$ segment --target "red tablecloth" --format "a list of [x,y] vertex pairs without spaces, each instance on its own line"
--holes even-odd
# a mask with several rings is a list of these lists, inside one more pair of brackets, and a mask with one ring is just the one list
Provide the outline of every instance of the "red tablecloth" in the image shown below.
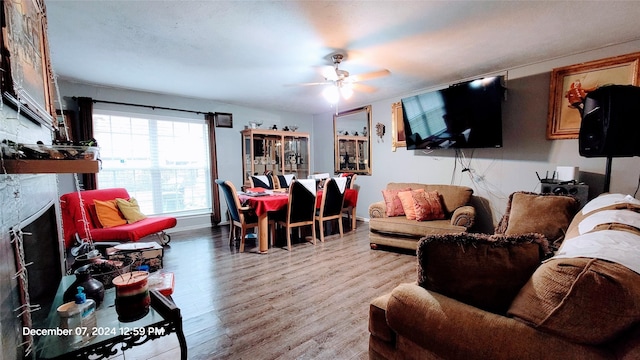
[[[358,193],[358,191],[354,189],[345,189],[344,207],[353,206],[355,207],[357,203]],[[322,197],[323,191],[321,190],[317,192],[316,203],[316,207],[319,208],[321,204]]]
[[[267,212],[276,211],[286,208],[288,201],[288,194],[285,193],[281,194],[276,194],[265,196],[250,196],[240,193],[239,198],[242,203],[249,206],[254,209],[257,215],[259,216]],[[344,206],[356,206],[357,202],[358,194],[357,190],[353,189],[345,189],[345,195]],[[320,207],[322,196],[322,191],[318,191],[316,199],[316,207]]]
[[259,216],[267,212],[273,211],[277,211],[286,207],[288,203],[288,194],[284,193],[285,194],[276,194],[265,196],[248,196],[243,194],[239,195],[239,198],[242,203],[249,206],[254,209],[257,215]]

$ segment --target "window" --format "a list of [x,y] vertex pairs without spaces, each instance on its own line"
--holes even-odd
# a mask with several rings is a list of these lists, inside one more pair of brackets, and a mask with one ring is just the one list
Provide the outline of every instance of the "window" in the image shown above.
[[125,187],[131,196],[137,199],[142,212],[148,215],[172,213],[179,213],[183,215],[212,213],[208,127],[204,120],[160,117],[145,115],[130,115],[94,109],[93,119],[94,137],[98,142],[102,167],[97,176],[98,188]]

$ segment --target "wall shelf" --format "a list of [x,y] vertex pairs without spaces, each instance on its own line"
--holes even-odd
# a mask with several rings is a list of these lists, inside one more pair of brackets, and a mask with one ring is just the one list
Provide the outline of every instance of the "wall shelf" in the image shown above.
[[4,159],[0,165],[4,163],[4,169],[0,169],[1,174],[5,168],[7,174],[26,174],[49,173],[99,173],[99,162],[96,160],[27,160],[19,159],[21,160]]

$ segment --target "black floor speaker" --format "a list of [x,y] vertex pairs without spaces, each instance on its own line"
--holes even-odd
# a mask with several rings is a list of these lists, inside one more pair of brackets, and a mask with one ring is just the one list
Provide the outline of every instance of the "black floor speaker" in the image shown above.
[[580,203],[580,208],[584,206],[588,202],[589,186],[585,184],[570,184],[548,183],[541,183],[541,193],[552,193],[558,195],[570,195],[578,199]]
[[610,85],[601,87],[587,94],[584,103],[581,127],[579,133],[579,152],[582,157],[628,157],[640,155],[640,87],[628,85]]

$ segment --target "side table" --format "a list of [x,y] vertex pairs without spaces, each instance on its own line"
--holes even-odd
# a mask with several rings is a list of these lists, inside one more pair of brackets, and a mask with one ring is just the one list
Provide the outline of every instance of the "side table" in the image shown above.
[[182,360],[187,360],[187,348],[182,326],[182,317],[179,309],[170,297],[165,296],[156,290],[150,290],[151,304],[148,314],[141,319],[130,322],[119,322],[115,307],[115,288],[106,290],[103,302],[96,310],[97,325],[93,328],[82,329],[91,339],[78,344],[70,345],[65,337],[58,334],[60,330],[60,318],[57,313],[56,308],[63,303],[63,293],[75,281],[75,276],[69,275],[62,278],[49,314],[44,324],[34,324],[33,332],[36,338],[36,358],[42,359],[106,359],[117,354],[120,344],[123,351],[169,334],[176,333],[179,343]]

